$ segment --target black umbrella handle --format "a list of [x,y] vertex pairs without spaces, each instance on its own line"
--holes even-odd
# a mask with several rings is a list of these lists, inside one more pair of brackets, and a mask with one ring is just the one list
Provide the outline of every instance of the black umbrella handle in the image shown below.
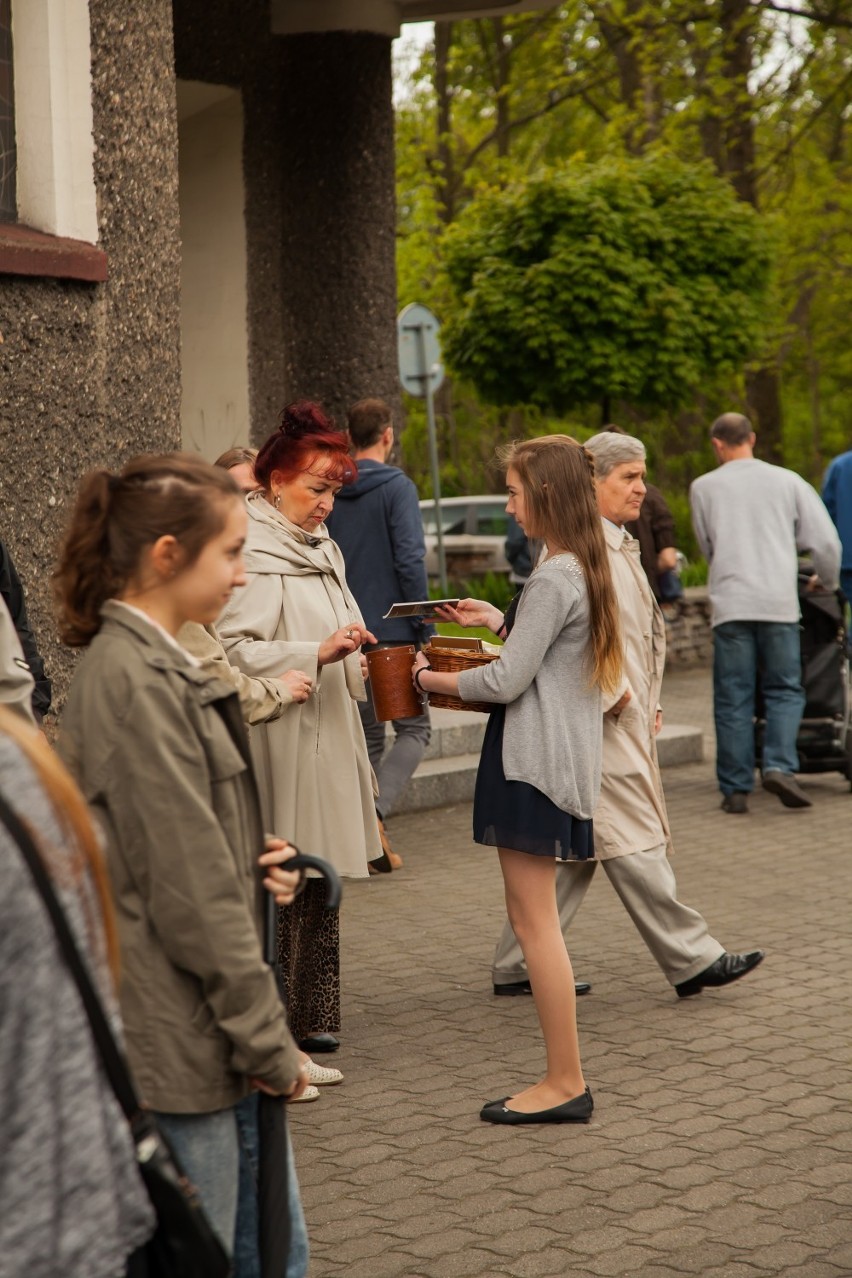
[[297,869],[311,869],[316,871],[326,879],[325,909],[334,910],[339,908],[342,891],[340,879],[334,867],[324,860],[310,855],[303,854],[297,850],[297,855],[281,864],[281,868],[289,871]]

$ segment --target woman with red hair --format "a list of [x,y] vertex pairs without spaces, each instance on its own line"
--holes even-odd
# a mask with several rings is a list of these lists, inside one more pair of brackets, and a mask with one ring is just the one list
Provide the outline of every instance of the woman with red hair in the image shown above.
[[[375,643],[346,584],[342,554],[323,526],[339,490],[358,476],[343,434],[336,431],[317,404],[299,402],[285,407],[280,427],[261,448],[254,464],[259,490],[248,495],[249,531],[244,553],[248,584],[235,592],[217,627],[231,662],[250,676],[270,676],[289,669],[303,671],[311,691],[303,704],[293,704],[279,719],[253,727],[250,735],[265,822],[268,829],[284,828],[301,849],[327,859],[343,877],[367,877],[367,863],[383,857],[375,814],[372,776],[356,702],[365,699],[363,643]],[[279,954],[293,1033],[308,1052],[336,1050],[340,1023],[339,934],[337,913],[324,910],[322,880],[309,878],[305,891],[289,910],[280,912]]]

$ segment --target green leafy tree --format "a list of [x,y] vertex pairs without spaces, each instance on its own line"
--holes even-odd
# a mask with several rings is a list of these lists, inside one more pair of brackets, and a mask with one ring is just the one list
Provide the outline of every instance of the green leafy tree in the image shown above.
[[[444,233],[484,191],[515,187],[548,167],[563,170],[583,162],[671,154],[692,165],[703,160],[773,226],[773,283],[764,306],[765,329],[754,359],[704,379],[682,408],[617,405],[617,420],[647,441],[651,474],[684,513],[689,480],[711,465],[706,424],[724,408],[747,410],[757,425],[761,455],[793,466],[815,481],[830,455],[849,444],[852,361],[847,333],[852,259],[852,171],[848,105],[852,88],[852,11],[847,0],[566,0],[547,11],[437,25],[435,38],[398,110],[400,303],[425,300],[444,319],[454,307],[444,264]],[[526,405],[508,412],[484,403],[473,387],[457,376],[446,381],[437,402],[442,474],[449,491],[487,491],[496,481],[486,462],[503,439],[560,428],[576,432],[600,422],[600,408],[573,406],[564,420]],[[406,467],[428,489],[422,404],[411,400],[403,445]]]
[[488,402],[505,405],[528,403],[558,414],[588,403],[601,403],[607,416],[612,402],[673,409],[686,403],[709,377],[738,371],[754,348],[761,332],[761,308],[769,278],[770,242],[761,219],[705,166],[690,166],[663,155],[644,159],[571,166],[504,191],[487,193],[473,202],[446,235],[443,254],[457,303],[444,329],[444,346],[448,364]]

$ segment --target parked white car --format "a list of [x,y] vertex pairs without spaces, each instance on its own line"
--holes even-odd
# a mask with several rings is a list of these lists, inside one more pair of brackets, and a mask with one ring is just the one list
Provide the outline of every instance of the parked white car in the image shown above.
[[[445,550],[451,577],[455,563],[459,576],[486,571],[509,572],[509,564],[503,552],[507,529],[506,495],[481,495],[466,497],[449,497],[441,499],[441,524]],[[430,499],[420,502],[426,546],[426,569],[430,576],[438,576],[437,541],[437,525],[434,501]]]

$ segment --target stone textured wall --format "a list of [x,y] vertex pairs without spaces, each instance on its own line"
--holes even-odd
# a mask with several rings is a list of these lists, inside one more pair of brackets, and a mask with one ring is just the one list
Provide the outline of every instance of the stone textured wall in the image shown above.
[[7,541],[25,585],[31,620],[60,700],[69,678],[74,656],[58,644],[55,633],[50,579],[56,552],[81,475],[97,465],[117,466],[138,452],[170,450],[179,446],[179,244],[177,198],[177,145],[170,0],[91,0],[95,175],[98,197],[99,245],[109,256],[109,280],[101,285],[0,275],[0,501],[0,534]]
[[286,383],[291,395],[318,397],[339,417],[356,398],[378,395],[394,403],[399,399],[396,328],[394,143],[390,38],[349,32],[283,37],[281,163],[284,179],[282,209],[282,286]]
[[710,603],[706,587],[694,587],[685,589],[677,619],[666,626],[667,645],[666,652],[666,667],[682,667],[692,665],[707,665],[712,664],[713,644],[710,614]]

